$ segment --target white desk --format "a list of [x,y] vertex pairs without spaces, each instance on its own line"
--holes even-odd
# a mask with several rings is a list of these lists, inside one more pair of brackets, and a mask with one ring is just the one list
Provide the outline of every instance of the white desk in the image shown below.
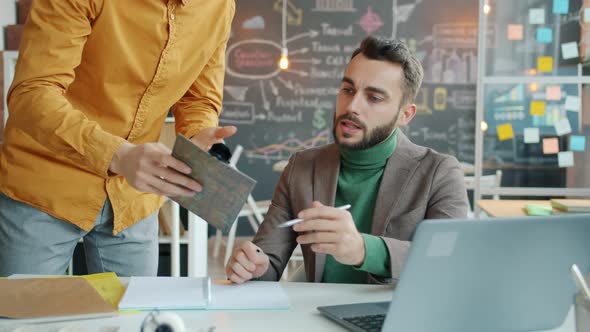
[[[210,326],[216,326],[215,332],[238,331],[254,331],[258,332],[273,331],[345,331],[342,327],[324,317],[315,309],[318,306],[359,302],[386,301],[391,300],[392,288],[388,286],[299,283],[283,282],[283,286],[291,300],[291,308],[287,310],[227,311],[178,311],[189,331],[198,332],[207,332]],[[113,331],[113,327],[118,327],[120,332],[133,331],[139,331],[141,323],[147,313],[141,313],[124,315],[120,317],[58,323],[43,325],[43,329],[30,331],[56,331],[64,327],[78,328],[76,332]],[[570,312],[563,327],[550,332],[571,332],[575,331],[572,312]],[[0,331],[4,332],[6,327],[0,323]]]

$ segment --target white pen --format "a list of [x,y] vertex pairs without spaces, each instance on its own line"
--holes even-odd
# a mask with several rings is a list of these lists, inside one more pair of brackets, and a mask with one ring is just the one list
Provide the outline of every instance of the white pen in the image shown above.
[[590,303],[590,290],[581,272],[576,264],[572,264],[571,270],[572,276],[577,287],[583,295],[588,303]]
[[[280,224],[276,227],[282,228],[289,227],[301,222],[305,220],[304,219],[298,218],[297,219],[293,219]],[[352,206],[349,204],[348,204],[335,208],[342,210],[347,210]]]

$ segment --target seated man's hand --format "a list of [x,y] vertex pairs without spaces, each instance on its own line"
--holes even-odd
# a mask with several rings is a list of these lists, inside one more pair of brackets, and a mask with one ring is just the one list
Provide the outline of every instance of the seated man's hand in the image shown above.
[[306,220],[293,226],[293,229],[301,234],[297,238],[297,242],[301,244],[311,244],[311,248],[314,252],[318,253],[331,254],[340,264],[359,266],[363,264],[365,257],[365,246],[363,236],[358,232],[351,215],[348,211],[338,209],[334,207],[324,206],[320,202],[314,201],[311,208],[305,209],[298,214],[298,218]]
[[268,270],[269,264],[269,257],[258,247],[250,241],[246,241],[236,248],[233,253],[226,266],[226,274],[231,281],[240,284],[263,275]]
[[116,174],[121,175],[136,189],[145,192],[149,192],[165,196],[191,196],[202,190],[201,185],[184,174],[190,174],[192,168],[171,156],[171,150],[161,143],[148,143],[137,145],[125,142],[118,149],[115,153],[109,166],[109,171]]
[[212,127],[203,129],[193,136],[191,137],[191,141],[205,151],[209,151],[214,144],[218,143],[222,143],[224,139],[233,135],[237,132],[237,128],[234,126],[226,126],[222,127]]

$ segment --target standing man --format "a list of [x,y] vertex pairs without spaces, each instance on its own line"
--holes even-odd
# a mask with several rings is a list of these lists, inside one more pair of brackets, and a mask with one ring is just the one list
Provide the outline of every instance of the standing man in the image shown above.
[[[467,216],[468,202],[462,172],[457,159],[411,143],[398,127],[407,125],[416,113],[416,106],[413,102],[420,87],[423,75],[421,64],[401,42],[367,37],[353,54],[341,82],[334,120],[334,143],[294,154],[291,158],[277,185],[268,214],[252,242],[246,242],[236,249],[226,267],[226,273],[233,282],[241,283],[256,277],[265,280],[279,280],[295,247],[301,243],[307,280],[317,282],[356,283],[374,283],[394,282],[399,278],[415,229],[422,220],[440,218],[463,218]],[[279,224],[296,217],[305,221],[288,228],[276,228]],[[333,208],[351,203],[350,211]]]
[[89,273],[113,271],[121,276],[156,275],[158,258],[158,234],[157,211],[163,202],[163,196],[192,195],[201,190],[201,185],[187,177],[190,167],[171,157],[171,151],[157,141],[169,108],[173,110],[177,131],[205,149],[236,132],[236,127],[217,127],[221,108],[225,50],[235,9],[234,0],[199,1],[194,0],[117,1],[100,0],[34,0],[25,28],[14,80],[8,95],[9,115],[0,160],[0,276],[18,273],[64,274],[77,242],[83,237]]

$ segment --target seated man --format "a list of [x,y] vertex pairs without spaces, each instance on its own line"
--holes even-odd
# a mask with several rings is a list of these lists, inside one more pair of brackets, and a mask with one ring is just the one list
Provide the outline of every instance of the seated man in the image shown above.
[[[301,243],[307,280],[317,282],[362,283],[394,282],[398,279],[416,227],[423,219],[444,218],[463,218],[467,215],[468,203],[462,170],[457,159],[414,144],[397,128],[408,124],[416,113],[416,106],[413,102],[422,81],[423,71],[420,63],[410,52],[407,47],[399,42],[368,37],[353,54],[346,68],[337,98],[333,132],[336,143],[296,153],[292,156],[275,190],[271,206],[253,241],[244,243],[235,250],[226,267],[227,278],[239,284],[253,278],[278,281],[295,247]],[[296,217],[306,220],[289,228],[277,228],[279,224]],[[351,203],[350,211],[334,207]]]

